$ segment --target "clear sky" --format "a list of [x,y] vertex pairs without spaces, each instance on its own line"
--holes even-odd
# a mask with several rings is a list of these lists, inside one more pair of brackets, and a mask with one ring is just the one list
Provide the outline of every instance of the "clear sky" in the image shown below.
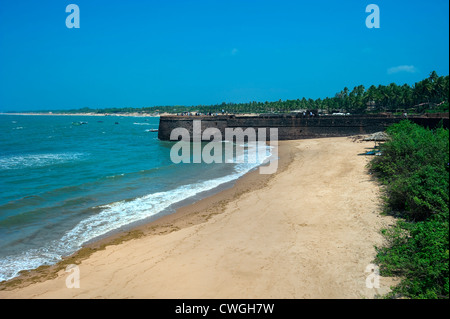
[[[254,0],[201,1],[145,0],[13,0],[0,0],[0,111],[9,111],[76,108],[143,107],[162,105],[185,105],[214,104],[226,102],[270,101],[303,98],[322,98],[333,96],[346,86],[351,89],[357,85],[386,85],[392,82],[413,84],[428,76],[433,69],[440,75],[449,75],[449,0],[418,1],[414,0],[318,0],[314,1]],[[80,10],[80,29],[66,28],[66,5],[76,3]],[[380,29],[366,28],[366,6],[373,3],[380,7]]]

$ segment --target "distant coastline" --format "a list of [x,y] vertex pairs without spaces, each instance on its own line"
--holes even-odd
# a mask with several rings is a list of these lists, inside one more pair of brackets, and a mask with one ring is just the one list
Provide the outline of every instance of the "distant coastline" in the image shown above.
[[31,115],[36,116],[34,115],[41,116],[98,116],[102,117],[107,116],[119,116],[142,117],[159,117],[162,115],[166,115],[165,113],[163,114],[150,114],[134,113],[119,113],[121,114],[113,113],[101,113],[103,114],[97,113],[62,113],[44,112],[46,113],[40,112],[26,112],[12,113],[8,113],[0,112],[0,115],[19,115],[24,116],[28,115],[29,116]]

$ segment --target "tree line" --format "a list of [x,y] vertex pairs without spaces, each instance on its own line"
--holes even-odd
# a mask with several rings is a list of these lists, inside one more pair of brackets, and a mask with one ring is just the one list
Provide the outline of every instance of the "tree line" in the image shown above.
[[75,113],[79,112],[84,113],[90,112],[97,113],[128,113],[132,112],[147,113],[171,113],[198,112],[203,114],[224,112],[237,114],[242,113],[282,113],[306,110],[317,110],[323,113],[343,112],[355,114],[361,114],[387,112],[408,112],[412,113],[435,112],[449,112],[449,76],[440,76],[433,70],[428,77],[412,85],[405,84],[401,85],[394,83],[387,85],[372,85],[366,89],[363,85],[359,85],[350,90],[347,86],[333,97],[313,99],[307,98],[292,100],[265,102],[254,101],[245,103],[225,103],[210,105],[184,106],[160,106],[136,108],[127,107],[119,108],[92,109],[88,107],[76,110],[64,111]]

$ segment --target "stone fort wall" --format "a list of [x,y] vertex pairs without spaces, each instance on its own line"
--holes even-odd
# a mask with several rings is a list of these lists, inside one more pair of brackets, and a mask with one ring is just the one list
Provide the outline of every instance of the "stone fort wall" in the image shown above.
[[[188,130],[192,140],[193,132],[193,120],[201,120],[201,129],[202,133],[206,128],[217,128],[221,132],[223,140],[225,137],[225,128],[253,128],[257,131],[258,128],[266,128],[267,140],[269,139],[269,128],[278,128],[278,140],[289,140],[328,137],[339,137],[373,133],[385,130],[387,126],[401,121],[404,117],[372,116],[358,116],[354,115],[344,116],[321,116],[305,117],[293,115],[273,115],[251,116],[227,115],[220,115],[216,116],[161,116],[158,133],[159,140],[169,141],[172,130],[176,128],[184,128]],[[442,121],[444,127],[448,128],[449,122],[449,118],[435,117],[408,117],[409,120],[426,127],[434,128]]]

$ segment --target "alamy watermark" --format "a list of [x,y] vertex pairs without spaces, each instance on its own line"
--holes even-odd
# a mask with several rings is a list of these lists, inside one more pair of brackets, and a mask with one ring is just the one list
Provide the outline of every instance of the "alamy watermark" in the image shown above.
[[377,4],[369,4],[366,8],[366,13],[370,13],[371,14],[367,16],[365,23],[366,23],[366,27],[370,29],[373,28],[380,28],[380,10]]
[[365,284],[366,282],[366,287],[370,289],[376,288],[380,288],[380,277],[379,266],[378,266],[374,264],[370,264],[366,266],[365,271],[367,273],[371,273],[366,277]]
[[67,276],[65,283],[66,281],[66,287],[71,289],[72,288],[80,288],[80,270],[78,266],[73,264],[71,264],[66,267],[65,272],[71,273]]
[[66,8],[66,13],[70,13],[66,18],[65,23],[67,28],[80,28],[80,10],[77,4],[68,4]]
[[[202,134],[201,125],[202,120],[193,120],[192,129],[192,138],[188,129],[181,127],[176,128],[171,131],[170,140],[178,142],[172,146],[170,153],[171,161],[176,164],[181,163],[191,163],[191,154],[193,163],[199,163],[203,162],[208,164],[215,163],[223,163],[224,157],[233,160],[226,163],[250,163],[254,164],[258,163],[263,159],[261,164],[269,163],[269,165],[259,167],[260,174],[272,174],[276,172],[278,167],[278,148],[278,128],[270,128],[269,133],[269,141],[267,141],[267,128],[261,128],[256,129],[250,127],[245,129],[241,128],[224,128],[225,134],[224,139],[220,130],[214,127],[207,127]],[[225,144],[225,154],[223,154],[223,140],[230,142]],[[266,155],[267,149],[267,145],[270,146],[270,156]],[[202,147],[202,141],[210,141]]]
[[[366,6],[365,12],[370,14],[366,18],[365,23],[367,28],[371,29],[374,28],[380,28],[380,10],[378,5],[374,4],[370,4]],[[65,23],[67,28],[71,29],[72,28],[80,28],[80,10],[78,5],[74,4],[70,4],[66,6],[66,13],[70,13],[66,18]]]

